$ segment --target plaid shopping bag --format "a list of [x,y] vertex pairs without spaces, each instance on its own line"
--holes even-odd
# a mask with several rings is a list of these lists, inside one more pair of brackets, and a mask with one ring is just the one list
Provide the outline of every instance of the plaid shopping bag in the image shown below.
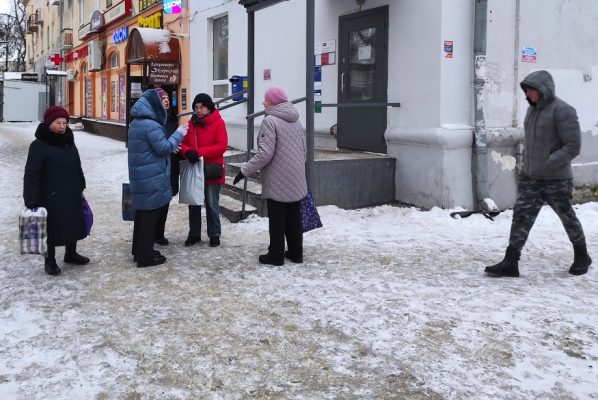
[[311,191],[308,191],[307,195],[300,202],[300,211],[303,230],[304,233],[323,226]]
[[45,256],[47,255],[47,210],[40,206],[39,208],[31,209],[24,208],[19,217],[19,231],[20,253],[23,254],[39,254]]

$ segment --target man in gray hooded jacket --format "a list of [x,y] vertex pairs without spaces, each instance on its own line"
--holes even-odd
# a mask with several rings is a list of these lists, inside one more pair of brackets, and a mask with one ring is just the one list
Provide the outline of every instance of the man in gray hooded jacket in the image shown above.
[[485,268],[485,272],[491,276],[519,277],[518,261],[531,229],[542,206],[546,203],[556,212],[563,224],[574,249],[574,261],[569,270],[572,275],[581,275],[586,273],[591,262],[587,250],[583,229],[572,207],[572,194],[573,186],[571,161],[579,154],[581,145],[581,135],[576,110],[564,101],[555,96],[555,85],[552,77],[547,71],[541,70],[529,74],[520,84],[529,104],[524,123],[525,132],[522,168],[518,178],[518,191],[513,213],[509,242],[504,259],[499,263]]

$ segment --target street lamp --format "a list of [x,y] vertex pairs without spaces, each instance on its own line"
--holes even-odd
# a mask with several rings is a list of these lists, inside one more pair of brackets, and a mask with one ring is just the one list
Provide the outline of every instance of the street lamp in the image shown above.
[[[54,5],[58,6],[59,22],[59,39],[58,41],[60,58],[63,58],[63,24],[63,0],[50,0],[48,5]],[[59,91],[58,98],[60,105],[62,105],[63,101],[63,94],[66,90],[63,92],[63,84],[66,84],[66,82],[63,82],[61,78],[59,86]],[[60,60],[59,70],[62,71],[64,70],[63,60]]]

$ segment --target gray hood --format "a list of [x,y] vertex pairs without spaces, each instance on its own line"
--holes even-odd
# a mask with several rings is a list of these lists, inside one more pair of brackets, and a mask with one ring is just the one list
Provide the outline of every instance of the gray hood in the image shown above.
[[265,113],[267,115],[272,115],[282,119],[288,122],[296,122],[299,118],[299,114],[296,108],[292,103],[288,102],[285,102],[275,105],[268,109]]
[[[542,93],[542,97],[537,105],[540,109],[544,107],[555,99],[555,86],[554,81],[550,73],[544,70],[529,73],[520,84],[521,88],[525,91],[525,87],[530,87],[539,91]],[[531,105],[536,106],[527,97],[526,98]]]

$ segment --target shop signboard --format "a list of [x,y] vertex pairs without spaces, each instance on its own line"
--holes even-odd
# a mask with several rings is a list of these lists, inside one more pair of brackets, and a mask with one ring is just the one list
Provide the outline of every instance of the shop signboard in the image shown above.
[[180,64],[176,62],[150,62],[148,67],[148,77],[149,83],[156,85],[178,85],[180,82]]

